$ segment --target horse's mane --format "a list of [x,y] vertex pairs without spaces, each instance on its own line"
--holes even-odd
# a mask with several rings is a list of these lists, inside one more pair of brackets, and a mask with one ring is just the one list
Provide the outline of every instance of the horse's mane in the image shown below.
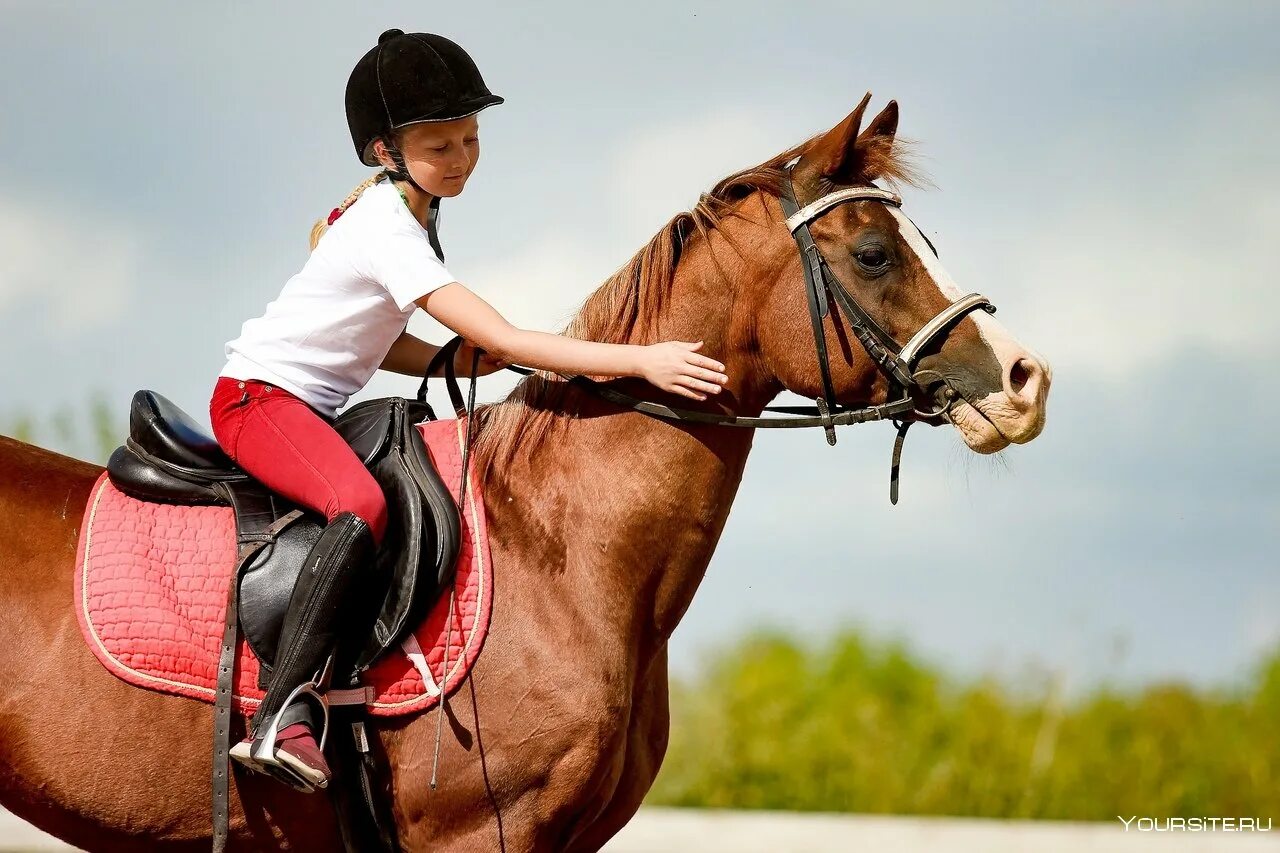
[[[697,237],[706,238],[743,198],[759,191],[776,197],[781,194],[788,162],[808,152],[823,134],[819,133],[761,163],[723,178],[689,210],[677,213],[622,267],[590,294],[560,334],[577,339],[609,343],[625,343],[647,339],[647,331],[654,326],[672,285],[677,264],[686,245]],[[565,424],[576,409],[568,383],[558,376],[544,371],[527,376],[501,401],[476,407],[472,454],[477,475],[483,481],[491,465],[509,462],[518,445],[532,451],[544,444],[557,426]],[[866,171],[892,184],[920,182],[906,150],[909,140],[877,139],[860,151]]]

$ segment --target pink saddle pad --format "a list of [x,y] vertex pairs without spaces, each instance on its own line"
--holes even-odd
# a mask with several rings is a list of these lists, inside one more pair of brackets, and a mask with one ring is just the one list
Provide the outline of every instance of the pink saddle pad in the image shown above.
[[[173,505],[137,500],[117,490],[104,471],[92,490],[80,532],[74,576],[74,602],[85,643],[108,670],[130,684],[213,703],[229,582],[233,576],[236,551],[234,515],[230,507]],[[474,479],[468,484],[452,606],[446,592],[399,649],[388,653],[364,674],[364,697],[371,714],[389,716],[419,712],[435,705],[443,689],[450,692],[463,680],[478,655],[488,629],[492,598],[492,576],[482,495]],[[461,480],[461,450],[465,419],[424,422],[419,427],[431,457],[456,502]],[[257,687],[259,663],[241,636],[237,656],[236,685],[233,708],[251,714],[265,693]]]

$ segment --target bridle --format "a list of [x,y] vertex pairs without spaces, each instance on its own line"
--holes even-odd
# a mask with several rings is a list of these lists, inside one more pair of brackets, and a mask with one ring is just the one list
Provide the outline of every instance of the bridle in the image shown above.
[[[810,223],[838,205],[860,201],[872,201],[900,207],[902,201],[895,193],[873,186],[841,189],[823,196],[801,208],[796,203],[789,167],[780,201],[787,226],[797,244],[801,258],[822,383],[822,394],[811,407],[767,406],[763,409],[786,417],[755,417],[688,410],[639,399],[581,375],[560,376],[597,396],[631,410],[663,419],[744,428],[801,428],[822,426],[829,446],[836,443],[835,426],[888,420],[898,427],[891,464],[890,501],[897,504],[900,460],[907,430],[913,422],[946,417],[961,395],[941,373],[915,367],[923,351],[976,309],[995,314],[995,306],[983,296],[973,292],[953,302],[922,326],[905,345],[900,345],[872,317],[835,276],[809,230]],[[845,315],[848,325],[889,385],[888,403],[844,408],[837,401],[831,376],[823,322],[831,298]],[[479,352],[474,355],[468,399],[464,406],[453,367],[453,355],[463,339],[459,335],[448,342],[435,356],[425,375],[429,378],[442,360],[450,398],[456,413],[468,415],[468,445]],[[941,383],[946,404],[931,412],[917,410],[913,391],[927,397],[930,387]],[[509,364],[506,369],[530,376],[536,371]],[[417,400],[425,402],[427,381],[424,377]]]
[[[891,470],[890,503],[897,504],[901,452],[909,426],[916,421],[947,416],[960,395],[943,375],[931,370],[916,370],[916,363],[927,346],[947,334],[962,319],[977,308],[995,314],[995,306],[984,296],[972,292],[953,302],[923,325],[905,345],[900,345],[873,318],[835,276],[810,232],[809,224],[838,205],[856,201],[875,201],[900,207],[902,202],[896,194],[877,187],[855,187],[834,191],[799,209],[788,169],[784,193],[779,197],[786,223],[799,248],[806,281],[806,290],[823,386],[823,396],[814,403],[829,446],[836,444],[835,417],[846,410],[839,408],[831,378],[823,322],[828,313],[828,296],[832,297],[844,314],[852,331],[889,385],[889,403],[856,411],[879,411],[897,427]],[[925,413],[916,409],[912,392],[928,395],[928,386],[940,382],[944,387],[945,406]],[[936,250],[926,236],[925,241],[936,256]]]

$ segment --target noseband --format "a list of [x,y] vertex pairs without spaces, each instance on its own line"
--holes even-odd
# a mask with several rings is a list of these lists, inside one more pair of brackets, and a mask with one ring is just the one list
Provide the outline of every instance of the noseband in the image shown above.
[[[963,318],[978,308],[993,314],[996,309],[985,297],[972,292],[951,304],[921,327],[905,345],[901,345],[879,325],[834,275],[808,229],[810,223],[838,205],[859,201],[874,201],[901,207],[901,199],[893,193],[877,187],[855,187],[836,191],[798,208],[789,170],[780,200],[788,228],[800,251],[823,391],[813,407],[765,406],[763,410],[789,416],[785,417],[759,417],[728,415],[677,408],[636,398],[581,375],[562,377],[597,396],[628,409],[663,419],[747,428],[788,428],[823,427],[828,445],[836,444],[835,426],[886,420],[898,427],[891,465],[890,501],[897,504],[901,452],[908,428],[915,421],[947,416],[961,394],[937,371],[916,369],[916,363],[927,346],[948,333]],[[889,385],[888,401],[884,404],[841,408],[833,386],[823,324],[831,298],[842,311],[852,331]],[[450,399],[456,413],[466,412],[470,434],[470,416],[474,410],[475,370],[480,353],[476,352],[468,398],[464,405],[453,367],[453,355],[463,339],[459,336],[449,341],[435,356],[425,375],[430,377],[442,361]],[[927,396],[931,385],[942,384],[946,405],[924,413],[916,408],[913,392]],[[533,370],[508,364],[507,369],[526,375],[534,374]],[[428,383],[424,377],[417,399],[424,402]]]

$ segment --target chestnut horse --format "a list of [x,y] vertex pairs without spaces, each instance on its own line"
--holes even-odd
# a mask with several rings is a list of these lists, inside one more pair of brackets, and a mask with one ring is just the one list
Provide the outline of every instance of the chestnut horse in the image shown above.
[[[477,409],[473,469],[483,485],[495,578],[490,634],[470,676],[448,699],[436,791],[429,784],[438,709],[412,718],[374,721],[391,767],[393,810],[405,850],[596,851],[633,816],[660,768],[668,738],[668,641],[702,580],[738,489],[755,430],[655,419],[592,396],[549,374],[535,373],[502,401]],[[83,508],[101,468],[6,438],[0,441],[0,756],[0,804],[44,830],[87,850],[197,850],[209,846],[211,705],[131,687],[106,671],[84,645],[72,607],[72,569]],[[702,351],[726,363],[729,385],[695,409],[756,416],[784,388],[814,399],[822,394],[800,256],[778,200],[789,163],[800,206],[840,187],[910,179],[895,141],[898,107],[892,102],[861,131],[865,99],[841,124],[721,183],[665,225],[635,257],[589,297],[565,333],[620,344],[675,339],[707,341]],[[907,340],[960,294],[903,216],[883,203],[861,201],[839,205],[812,222],[812,233],[836,276],[898,341]],[[1042,431],[1051,372],[1047,361],[1017,342],[993,316],[971,312],[928,347],[919,364],[943,376],[960,397],[946,418],[972,450],[988,454],[1032,439]],[[230,849],[341,849],[329,803],[237,769],[233,789]],[[840,403],[883,402],[885,382],[833,307],[824,319],[833,385]],[[642,398],[653,389],[629,377],[612,384]],[[689,408],[687,397],[662,400]]]

